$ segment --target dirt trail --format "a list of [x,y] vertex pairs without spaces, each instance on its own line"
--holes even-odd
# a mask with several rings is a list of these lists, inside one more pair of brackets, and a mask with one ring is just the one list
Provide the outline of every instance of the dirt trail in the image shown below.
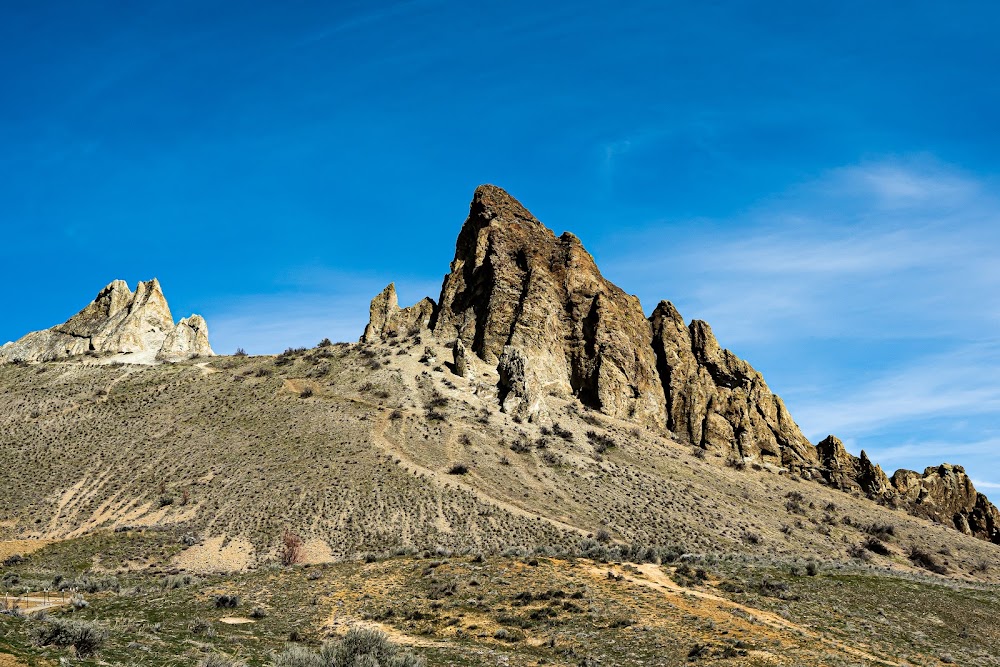
[[389,454],[399,459],[401,467],[408,472],[422,474],[440,486],[450,485],[472,495],[482,502],[523,518],[543,521],[561,530],[574,532],[586,537],[591,531],[531,511],[510,502],[499,499],[452,476],[426,467],[414,461],[398,448],[384,435],[391,422],[390,417],[392,410],[386,409],[372,431],[373,442]]
[[660,591],[672,596],[686,596],[715,603],[720,608],[740,611],[751,616],[757,621],[776,629],[795,632],[855,657],[878,664],[894,667],[900,667],[900,663],[895,662],[876,656],[856,647],[813,631],[807,626],[802,626],[771,612],[744,605],[707,591],[683,587],[674,581],[656,564],[648,563],[632,567],[639,571],[641,577],[634,576],[627,570],[615,566],[590,568],[591,573],[598,578],[606,577],[608,571],[613,571],[627,582]]

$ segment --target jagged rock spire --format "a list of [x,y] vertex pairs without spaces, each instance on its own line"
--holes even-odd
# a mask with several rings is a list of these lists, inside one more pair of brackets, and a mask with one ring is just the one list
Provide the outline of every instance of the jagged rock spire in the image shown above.
[[[455,257],[442,288],[434,331],[440,339],[461,339],[470,350],[486,362],[500,365],[501,377],[517,378],[516,385],[500,387],[510,409],[533,413],[543,408],[546,393],[575,395],[585,403],[613,416],[665,426],[663,394],[651,345],[651,330],[637,298],[626,293],[602,277],[593,260],[576,237],[567,232],[558,238],[515,199],[497,186],[485,185],[476,189],[467,219],[457,240]],[[520,358],[531,360],[523,369],[519,365]]]

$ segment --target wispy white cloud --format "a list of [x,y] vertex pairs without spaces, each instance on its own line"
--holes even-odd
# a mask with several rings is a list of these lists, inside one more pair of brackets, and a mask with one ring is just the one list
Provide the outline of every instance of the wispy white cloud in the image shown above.
[[721,342],[754,362],[754,351],[764,351],[776,375],[790,382],[771,386],[783,397],[807,436],[814,440],[834,432],[888,464],[914,468],[946,460],[963,464],[987,479],[1000,479],[1000,439],[991,438],[1000,413],[1000,279],[1000,201],[989,184],[923,156],[868,163],[832,171],[729,220],[660,221],[618,247],[643,249],[640,253],[622,252],[602,264],[605,275],[624,286],[641,286],[637,293],[649,309],[660,298],[672,298],[684,315],[710,321]]
[[921,163],[915,166],[875,164],[835,171],[818,182],[800,188],[735,220],[701,222],[692,225],[662,224],[621,245],[647,249],[640,255],[622,254],[605,266],[605,273],[622,284],[643,285],[640,295],[648,306],[663,295],[682,294],[690,315],[710,321],[730,343],[773,341],[804,336],[921,337],[947,335],[963,322],[966,332],[995,326],[1000,320],[1000,265],[995,258],[995,249],[1000,246],[1000,201],[979,183],[938,166]]
[[[1000,385],[997,381],[997,373],[1000,368],[1000,345],[972,344],[948,353],[899,361],[896,368],[865,380],[845,378],[840,383],[829,386],[830,396],[805,402],[793,414],[808,437],[821,437],[835,427],[839,432],[869,433],[887,426],[960,414],[966,416],[1000,414]],[[993,443],[1000,450],[1000,442]]]

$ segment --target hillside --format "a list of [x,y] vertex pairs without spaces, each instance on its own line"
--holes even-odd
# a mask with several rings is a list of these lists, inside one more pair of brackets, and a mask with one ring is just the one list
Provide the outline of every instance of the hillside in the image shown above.
[[[476,379],[454,377],[440,361],[450,350],[413,340],[383,346],[337,345],[270,358],[234,357],[171,366],[116,366],[52,363],[29,367],[1,366],[0,379],[9,407],[2,416],[2,448],[9,473],[0,519],[10,537],[54,539],[125,526],[176,526],[198,536],[206,563],[246,567],[273,559],[286,527],[310,539],[319,559],[441,547],[502,552],[509,548],[569,547],[604,527],[616,540],[688,551],[840,558],[865,537],[863,526],[891,520],[903,544],[912,542],[935,552],[947,546],[956,551],[954,567],[961,574],[994,555],[997,547],[849,494],[758,466],[727,466],[725,460],[567,401],[552,405],[553,427],[535,424],[502,413],[489,397],[497,376],[475,361]],[[448,474],[459,463],[469,468],[466,474]]]
[[[149,614],[150,623],[172,623],[207,604],[211,593],[233,589],[272,611],[253,636],[271,650],[292,633],[308,643],[358,623],[378,626],[439,664],[681,664],[689,657],[739,664],[934,664],[951,650],[967,664],[996,664],[1000,641],[989,621],[998,605],[1000,515],[957,464],[887,475],[864,454],[853,458],[833,436],[813,446],[753,366],[719,346],[706,322],[686,322],[666,300],[647,319],[638,301],[604,279],[576,236],[553,234],[500,188],[478,188],[439,299],[400,309],[392,284],[372,301],[370,323],[359,343],[323,343],[273,356],[202,356],[186,351],[167,364],[117,348],[0,363],[0,455],[5,490],[0,496],[0,544],[5,592],[27,593],[85,578],[117,577],[83,616],[100,621]],[[121,663],[131,660],[130,641],[182,659],[149,664],[192,664],[199,654],[190,641],[117,629],[110,650]],[[261,665],[267,653],[246,651],[245,636],[221,633],[209,645]],[[14,638],[0,648],[20,657],[59,657],[30,647],[25,626],[7,626]],[[163,575],[201,577],[198,587],[153,591]],[[95,331],[126,318],[110,307],[97,310]],[[284,596],[289,589],[311,597],[316,608],[305,612]],[[872,640],[858,636],[858,625],[884,624]],[[172,320],[166,317],[152,346],[158,349]],[[198,345],[211,352],[201,318]],[[301,540],[301,551],[288,558],[289,539]],[[872,589],[886,601],[875,605],[865,595]],[[168,605],[166,617],[149,606]]]

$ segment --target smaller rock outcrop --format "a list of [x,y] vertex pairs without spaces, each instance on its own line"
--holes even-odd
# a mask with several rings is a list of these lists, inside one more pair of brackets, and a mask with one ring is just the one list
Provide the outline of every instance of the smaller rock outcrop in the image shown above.
[[460,339],[455,342],[453,349],[453,370],[455,374],[461,377],[466,377],[468,370],[468,364],[467,351],[463,342]]
[[[175,361],[198,354],[206,356],[213,354],[208,343],[207,326],[203,318],[195,315],[175,327],[170,311],[159,282],[156,278],[138,284],[134,294],[123,280],[116,280],[102,289],[90,304],[63,324],[29,334],[0,348],[0,363],[19,361],[48,361],[91,353],[102,355],[128,355],[120,361],[151,363],[162,354]],[[170,342],[167,350],[162,349],[169,338]]]
[[883,471],[879,465],[875,464],[870,460],[865,451],[861,450],[857,466],[857,481],[863,493],[870,497],[885,498],[894,495],[895,491],[888,477]]
[[902,469],[895,472],[890,480],[896,495],[912,513],[925,516],[941,523],[950,524],[965,533],[1000,544],[1000,511],[982,494],[978,492],[962,466],[946,464],[926,468],[922,474],[915,471]]
[[819,462],[823,477],[829,485],[842,490],[847,490],[858,487],[858,475],[859,459],[847,452],[841,440],[833,435],[829,435],[816,445]]
[[912,514],[954,527],[964,533],[1000,544],[1000,511],[982,494],[978,492],[962,467],[948,464],[929,467],[922,474],[911,470],[899,469],[890,477],[862,451],[859,457],[855,457],[846,451],[841,441],[831,434],[817,445],[820,470],[828,484],[845,491],[857,490],[871,498],[902,508]]
[[409,335],[428,328],[434,315],[436,306],[432,299],[425,298],[413,305],[400,309],[394,283],[391,283],[370,302],[370,320],[361,338],[362,342],[374,342],[393,337]]
[[541,397],[536,388],[529,380],[528,369],[528,359],[520,347],[508,346],[503,349],[498,364],[499,381],[498,386],[498,396],[501,407],[505,412],[519,416],[544,416],[546,412],[543,407]]
[[156,356],[156,360],[175,362],[194,357],[215,355],[209,344],[208,333],[208,327],[206,321],[200,315],[193,315],[188,318],[182,318],[175,328],[168,334]]

